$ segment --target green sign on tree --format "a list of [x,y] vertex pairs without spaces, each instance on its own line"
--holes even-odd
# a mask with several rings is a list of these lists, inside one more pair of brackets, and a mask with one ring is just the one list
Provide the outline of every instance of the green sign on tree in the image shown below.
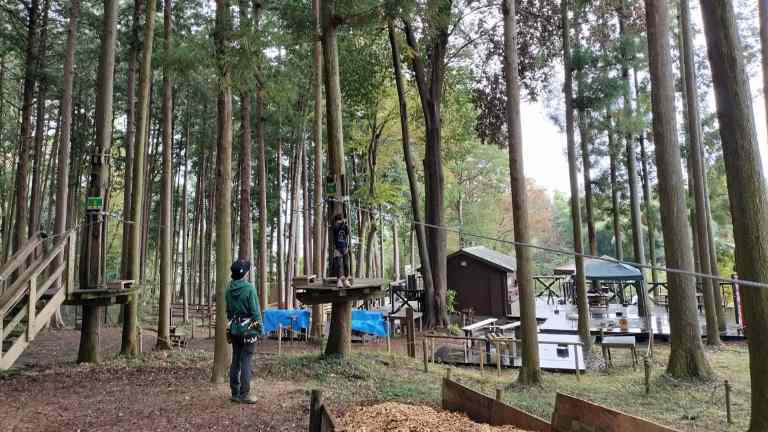
[[337,191],[336,185],[336,181],[328,181],[326,184],[326,194],[329,195],[335,195]]
[[87,200],[87,210],[91,211],[92,210],[101,210],[103,207],[103,197],[99,196],[94,196],[96,197],[88,197]]

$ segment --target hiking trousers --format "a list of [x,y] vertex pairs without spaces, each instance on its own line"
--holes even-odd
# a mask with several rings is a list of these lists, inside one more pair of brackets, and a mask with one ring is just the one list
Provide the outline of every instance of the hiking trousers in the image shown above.
[[245,343],[242,337],[232,337],[232,343],[233,353],[229,376],[231,392],[233,398],[243,399],[249,397],[252,371],[252,359],[255,349],[255,343]]

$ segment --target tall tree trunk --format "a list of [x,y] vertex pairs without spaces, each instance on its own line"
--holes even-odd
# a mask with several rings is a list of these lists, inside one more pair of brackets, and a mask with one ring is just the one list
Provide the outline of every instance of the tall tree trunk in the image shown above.
[[[56,204],[54,226],[54,236],[61,236],[66,231],[68,224],[67,215],[69,192],[70,149],[71,143],[72,117],[75,51],[77,42],[78,21],[80,14],[80,0],[72,0],[70,8],[63,74],[62,96],[60,108],[61,114],[61,132],[59,136],[60,141],[58,149],[57,176]],[[54,327],[63,326],[60,308],[52,319]],[[57,266],[63,265],[63,255],[57,261]],[[61,288],[61,278],[55,284]]]
[[356,261],[354,267],[354,278],[361,278],[365,273],[366,262],[364,260],[364,252],[366,248],[367,234],[369,228],[370,214],[364,210],[360,210],[358,213],[358,233],[359,243],[357,246]]
[[392,276],[393,280],[398,281],[401,279],[401,266],[399,228],[396,219],[392,223],[392,228],[393,258],[393,271]]
[[[721,138],[723,148],[731,212],[733,219],[741,222],[734,224],[736,268],[740,278],[765,284],[768,280],[768,217],[768,197],[756,132],[750,91],[732,2],[702,2],[701,6],[716,99]],[[765,339],[768,334],[768,289],[748,287],[742,285],[741,295],[748,332],[751,391],[751,418],[749,432],[763,431],[768,429],[768,363],[768,344]]]
[[529,249],[519,244],[529,242],[528,213],[523,157],[522,127],[521,123],[517,44],[517,21],[514,0],[503,0],[502,11],[504,18],[504,70],[506,81],[506,92],[507,100],[506,109],[507,121],[511,188],[512,196],[515,241],[520,243],[516,244],[517,281],[519,290],[522,340],[522,364],[518,377],[518,382],[525,385],[537,384],[541,382],[535,299],[532,277],[531,254]]
[[48,19],[51,0],[44,0],[43,10],[41,14],[42,19],[38,50],[38,62],[37,66],[38,76],[38,86],[36,110],[36,121],[33,154],[33,167],[30,206],[29,238],[41,229],[41,223],[42,187],[41,182],[45,156],[45,149],[47,132],[46,119],[46,103],[48,84],[46,76],[47,58],[47,43]]
[[259,241],[258,274],[259,280],[258,289],[261,311],[269,306],[268,269],[268,258],[270,254],[269,244],[267,241],[267,224],[268,220],[267,195],[266,154],[266,147],[264,133],[263,111],[264,101],[264,88],[259,88],[256,93],[255,112],[256,124],[256,137],[259,155],[258,164],[259,204]]
[[16,179],[16,211],[13,250],[18,251],[27,240],[28,230],[28,218],[29,188],[28,184],[30,151],[32,144],[32,114],[35,84],[37,77],[39,27],[38,23],[39,15],[39,0],[31,0],[29,7],[29,15],[27,37],[21,116],[21,138]]
[[[636,163],[636,154],[634,138],[630,132],[625,132],[626,162],[628,175],[630,206],[634,261],[642,266],[645,262],[645,254],[644,250],[638,178]],[[625,122],[630,122],[633,115],[629,69],[630,60],[625,41],[622,45],[621,54],[621,73],[623,84],[623,94],[624,116]],[[627,0],[622,0],[618,11],[620,32],[622,40],[626,39],[628,35],[626,29]],[[638,301],[641,316],[645,314],[646,307],[645,290],[640,289]]]
[[[590,312],[587,297],[586,278],[584,266],[582,226],[579,196],[578,173],[574,126],[573,89],[573,72],[571,62],[569,18],[570,1],[563,0],[561,6],[563,53],[563,58],[565,71],[565,83],[564,87],[567,146],[571,199],[571,215],[575,255],[575,267],[578,319],[578,333],[584,345],[582,350],[585,354],[591,352],[591,337],[589,327]],[[515,28],[514,24],[506,24],[505,29],[505,44],[506,60],[505,69],[510,69],[506,74],[508,79],[514,72],[513,66],[508,58],[516,51],[515,38],[506,41],[506,26]],[[506,93],[511,94],[513,90],[509,88]],[[576,38],[582,36],[577,31]],[[526,194],[525,188],[521,193]],[[509,112],[515,108],[508,108]],[[512,127],[511,120],[508,127]],[[510,141],[510,150],[513,145]],[[514,166],[510,165],[511,171]],[[517,241],[522,241],[516,237]]]
[[[655,241],[655,228],[653,220],[653,211],[651,191],[649,166],[648,165],[648,157],[646,149],[646,139],[645,132],[641,132],[638,137],[641,155],[643,198],[645,210],[646,224],[648,232],[649,254],[650,263],[653,267],[651,271],[652,282],[655,284],[659,281],[658,272],[655,268],[657,264]],[[640,91],[638,79],[637,69],[633,69],[634,84],[636,92],[636,99],[640,99]],[[656,295],[656,288],[654,285],[654,295]]]
[[162,163],[161,216],[160,237],[160,291],[158,321],[158,333],[156,349],[170,349],[170,325],[171,293],[173,286],[172,270],[173,266],[172,249],[173,241],[172,237],[173,233],[172,205],[173,197],[173,163],[172,159],[173,143],[173,109],[172,80],[170,68],[167,62],[171,57],[172,47],[172,0],[164,0],[163,12],[164,20],[164,54],[166,61],[163,67],[163,91],[162,106],[163,140]]
[[[415,165],[411,148],[410,132],[408,122],[407,100],[402,75],[401,56],[398,42],[391,19],[388,23],[389,37],[392,53],[394,73],[398,96],[400,116],[403,151],[410,192],[410,199],[414,230],[419,252],[422,280],[426,299],[434,298],[434,289],[430,257],[427,250],[426,233],[421,212],[421,202]],[[433,302],[425,301],[424,317],[434,317],[433,308]],[[411,246],[411,267],[415,266],[413,248]],[[427,323],[431,322],[427,318]]]
[[430,22],[433,34],[429,38],[428,49],[429,69],[425,65],[418,49],[414,31],[409,21],[405,20],[406,41],[414,54],[410,56],[424,116],[426,137],[425,160],[425,222],[433,227],[426,230],[428,251],[432,270],[434,317],[427,317],[427,325],[446,326],[448,323],[447,304],[446,300],[447,292],[446,232],[440,228],[443,224],[444,214],[444,176],[441,159],[442,150],[441,107],[443,87],[445,59],[449,35],[448,27],[450,19],[450,10],[451,4],[437,0],[429,0],[427,4],[427,10],[431,11]]
[[766,118],[768,122],[768,2],[765,0],[758,0],[761,48],[761,58],[763,78],[763,97],[765,106]]
[[[313,273],[322,279],[324,266],[323,255],[323,232],[325,228],[322,202],[323,198],[322,179],[323,173],[322,156],[323,146],[322,142],[323,108],[323,95],[322,91],[323,81],[323,63],[322,44],[319,36],[321,32],[320,13],[320,0],[312,0],[316,36],[313,46],[313,90],[314,96],[313,129],[312,128],[314,147],[314,200],[313,223]],[[312,327],[311,336],[315,339],[321,338],[324,326],[323,322],[324,318],[321,305],[312,305]]]
[[[53,220],[55,217],[55,211],[50,211],[55,205],[55,192],[53,187],[54,173],[57,158],[61,125],[61,109],[58,110],[56,125],[52,139],[51,149],[47,157],[47,161],[44,173],[42,177],[41,208],[48,209],[41,217],[41,226],[49,227],[53,225]],[[43,215],[45,219],[42,219]]]
[[[336,0],[323,0],[321,4],[321,16],[323,61],[323,74],[326,93],[327,139],[328,172],[330,177],[337,184],[336,193],[328,207],[328,221],[333,220],[335,215],[340,215],[344,214],[342,199],[345,187],[345,174],[344,143],[342,119],[342,98],[340,86],[339,67],[337,41],[337,29],[334,20],[336,5]],[[344,300],[332,304],[330,329],[325,351],[326,356],[346,357],[350,353],[351,337],[351,302]]]
[[302,157],[304,144],[303,132],[296,135],[300,141],[295,144],[294,149],[294,155],[292,165],[292,172],[290,190],[290,205],[289,217],[290,223],[289,240],[288,267],[286,283],[286,302],[290,308],[295,308],[293,290],[293,279],[296,275],[298,263],[299,216],[299,203],[300,195],[299,191],[300,187],[299,181],[301,177],[301,171],[302,167],[300,161]]
[[[152,72],[151,67],[152,52],[155,21],[156,0],[147,0],[143,40],[143,48],[139,76],[138,112],[136,125],[132,181],[130,240],[128,247],[123,251],[130,256],[127,273],[130,279],[137,283],[142,280],[141,270],[142,228],[144,224],[144,212],[145,154],[149,125],[150,92]],[[138,293],[131,297],[128,303],[124,306],[121,354],[128,356],[136,356],[139,352],[138,327],[139,323]]]
[[301,172],[302,199],[301,200],[302,204],[300,208],[301,210],[303,234],[303,274],[308,275],[312,273],[312,247],[310,230],[311,224],[311,207],[309,193],[309,186],[308,182],[309,176],[308,169],[309,167],[307,146],[306,141],[303,145],[301,164],[302,165]]
[[623,244],[620,217],[619,201],[620,202],[618,181],[617,177],[617,161],[619,154],[619,150],[616,144],[613,128],[613,123],[611,113],[607,112],[608,149],[610,162],[610,178],[611,186],[612,214],[615,248],[615,255],[617,260],[624,261],[622,242]]
[[[252,98],[251,89],[247,87],[240,94],[241,109],[240,164],[240,205],[239,244],[238,251],[240,259],[253,263],[254,259],[253,242],[252,208],[251,202],[252,180],[252,142],[251,119]],[[248,34],[251,30],[253,17],[248,16],[248,0],[239,0],[240,22],[241,33]],[[256,283],[254,272],[250,272],[247,277],[250,282]]]
[[217,112],[216,194],[216,337],[212,378],[213,383],[223,383],[226,378],[230,356],[226,339],[226,325],[227,321],[225,292],[229,284],[229,269],[231,262],[231,207],[232,185],[232,115],[231,72],[227,50],[231,37],[229,0],[216,0],[216,20],[215,37],[216,55],[219,66],[219,77]]
[[[215,298],[216,288],[211,285],[217,282],[215,274],[219,268],[215,265],[217,256],[214,252],[214,237],[219,217],[216,205],[218,200],[215,176],[207,187],[207,214],[205,232],[205,238],[204,253],[203,257],[204,265],[203,269],[205,278],[204,283],[206,304],[211,305],[215,303]],[[218,165],[209,167],[209,172],[214,172],[218,173]],[[211,158],[208,162],[212,164],[218,160]],[[231,257],[231,247],[228,249]],[[231,225],[231,219],[227,222]]]
[[[140,38],[140,19],[143,12],[144,0],[134,0],[134,7],[131,31],[129,40],[127,82],[126,111],[126,127],[124,143],[125,147],[125,165],[123,199],[123,220],[131,220],[131,204],[133,180],[133,164],[135,156],[135,104],[136,100],[135,93],[135,85],[137,73],[136,69],[138,61]],[[123,279],[129,279],[130,254],[123,252],[121,256],[120,272]],[[123,223],[122,243],[124,250],[130,243],[131,224]]]
[[[580,135],[580,142],[582,161],[585,196],[585,214],[587,221],[589,251],[590,255],[597,255],[597,238],[594,218],[592,184],[591,173],[591,163],[589,151],[590,145],[592,141],[591,118],[591,114],[586,110],[580,109],[578,113],[578,119]],[[583,74],[580,70],[577,74],[577,79],[581,91],[583,79],[578,76]]]
[[366,246],[365,255],[366,269],[365,276],[369,278],[371,277],[375,277],[376,273],[375,268],[375,242],[378,226],[374,218],[372,218],[367,234]]
[[[674,82],[669,37],[669,12],[667,3],[650,0],[646,0],[646,15],[648,31],[649,62],[652,87],[653,124],[656,147],[656,159],[658,170],[662,226],[664,238],[666,262],[669,267],[691,272],[693,265],[693,259],[690,249],[689,229],[686,218],[680,150],[678,143],[674,101]],[[676,273],[668,273],[669,287],[671,350],[667,372],[676,378],[709,378],[712,373],[703,351],[695,295],[695,281],[692,277]]]
[[[91,173],[88,189],[88,197],[101,197],[103,206],[106,200],[109,165],[108,159],[104,156],[111,153],[113,105],[113,86],[117,25],[117,16],[118,2],[114,0],[105,0],[102,28],[95,115],[96,127],[96,139],[91,158]],[[105,267],[103,249],[105,245],[106,221],[104,214],[105,208],[86,211],[80,267],[80,279],[81,289],[97,288],[104,285]],[[91,305],[83,305],[81,335],[78,357],[78,362],[94,363],[99,361],[99,318],[102,307]]]
[[284,257],[285,253],[284,249],[285,241],[284,237],[283,214],[282,183],[283,170],[282,161],[282,139],[278,136],[277,141],[276,157],[277,161],[277,204],[277,236],[276,240],[277,244],[277,288],[279,308],[283,309],[287,308],[285,293],[285,274]]
[[[709,215],[706,206],[706,174],[703,169],[703,150],[701,124],[699,112],[697,80],[694,68],[693,39],[691,34],[690,13],[688,0],[680,0],[678,9],[683,58],[681,64],[682,74],[685,91],[686,113],[688,140],[689,163],[691,167],[695,213],[694,228],[695,233],[701,273],[706,274],[711,274],[711,252],[709,248],[709,236],[707,231]],[[717,306],[714,293],[715,289],[719,289],[711,278],[702,278],[707,326],[707,345],[720,345],[720,340],[718,318],[724,314],[717,314]]]
[[[2,217],[2,224],[0,227],[0,255],[0,263],[4,263],[7,256],[7,244],[5,239],[10,230],[11,221],[9,215],[4,208],[0,204],[0,214]],[[7,73],[6,54],[0,55],[0,95],[5,95],[5,85],[7,78]],[[0,143],[4,143],[5,129],[5,125],[6,101],[5,97],[0,97]],[[13,201],[10,197],[13,192],[13,182],[9,178],[7,187],[2,192],[2,197],[7,209]],[[10,150],[10,170],[15,160],[15,152]],[[2,168],[8,170],[9,166],[6,162],[5,157],[2,157]]]
[[[189,123],[185,125],[187,138],[185,141],[184,157],[182,171],[183,169],[183,178],[181,190],[181,206],[179,218],[179,222],[181,226],[180,231],[181,275],[180,274],[179,292],[182,299],[183,307],[183,324],[189,323],[189,306],[190,300],[188,262],[189,257],[187,248],[189,244],[188,191],[187,185],[188,175],[188,156],[190,144],[191,130]],[[189,114],[186,120],[189,121]],[[187,109],[191,109],[188,104]]]
[[[708,186],[705,175],[704,189],[705,193],[705,203],[707,218],[707,231],[710,256],[710,270],[712,275],[716,277],[720,276],[717,259],[717,251],[714,236],[712,222],[712,215],[710,207],[710,202]],[[714,293],[719,329],[722,333],[727,330],[727,321],[725,307],[721,291],[718,286],[717,281],[714,281]],[[706,172],[705,162],[702,157],[702,171]]]
[[[251,149],[252,144],[250,119],[251,115],[251,95],[249,91],[245,91],[241,93],[241,148],[240,155],[241,159],[240,168],[240,207],[239,242],[238,253],[240,259],[253,262],[253,233],[251,211],[252,172]],[[249,273],[248,277],[251,282],[254,282],[253,274]]]
[[198,284],[200,279],[199,252],[199,247],[200,229],[202,213],[203,179],[206,175],[204,162],[205,158],[204,148],[200,147],[201,156],[198,159],[198,164],[197,177],[193,201],[194,205],[191,235],[191,248],[192,256],[190,262],[189,289],[191,302],[194,304],[199,304],[199,293]]

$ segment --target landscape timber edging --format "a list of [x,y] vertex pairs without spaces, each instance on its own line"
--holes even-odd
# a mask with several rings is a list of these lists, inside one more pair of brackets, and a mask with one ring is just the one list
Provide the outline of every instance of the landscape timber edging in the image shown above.
[[634,416],[565,394],[557,393],[555,408],[552,418],[552,432],[580,432],[584,431],[615,432],[623,431],[644,432],[678,432],[677,430]]
[[495,399],[466,387],[444,377],[442,387],[442,408],[450,411],[454,411],[463,413],[476,422],[485,423],[493,426],[512,425],[526,430],[538,432],[549,432],[553,430],[549,422],[545,420],[503,403]]

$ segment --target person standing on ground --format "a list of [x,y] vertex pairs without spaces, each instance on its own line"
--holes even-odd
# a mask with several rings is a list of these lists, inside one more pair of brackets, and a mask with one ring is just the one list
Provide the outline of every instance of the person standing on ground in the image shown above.
[[333,234],[334,246],[334,253],[333,262],[334,272],[337,278],[337,288],[347,287],[351,287],[350,275],[349,250],[349,226],[341,213],[334,216]]
[[250,395],[251,363],[257,339],[261,333],[262,325],[258,296],[255,287],[245,279],[250,269],[250,263],[245,260],[238,260],[233,263],[231,267],[232,280],[226,292],[227,318],[229,322],[228,327],[228,338],[232,344],[233,352],[230,372],[231,402],[252,404],[257,402]]

